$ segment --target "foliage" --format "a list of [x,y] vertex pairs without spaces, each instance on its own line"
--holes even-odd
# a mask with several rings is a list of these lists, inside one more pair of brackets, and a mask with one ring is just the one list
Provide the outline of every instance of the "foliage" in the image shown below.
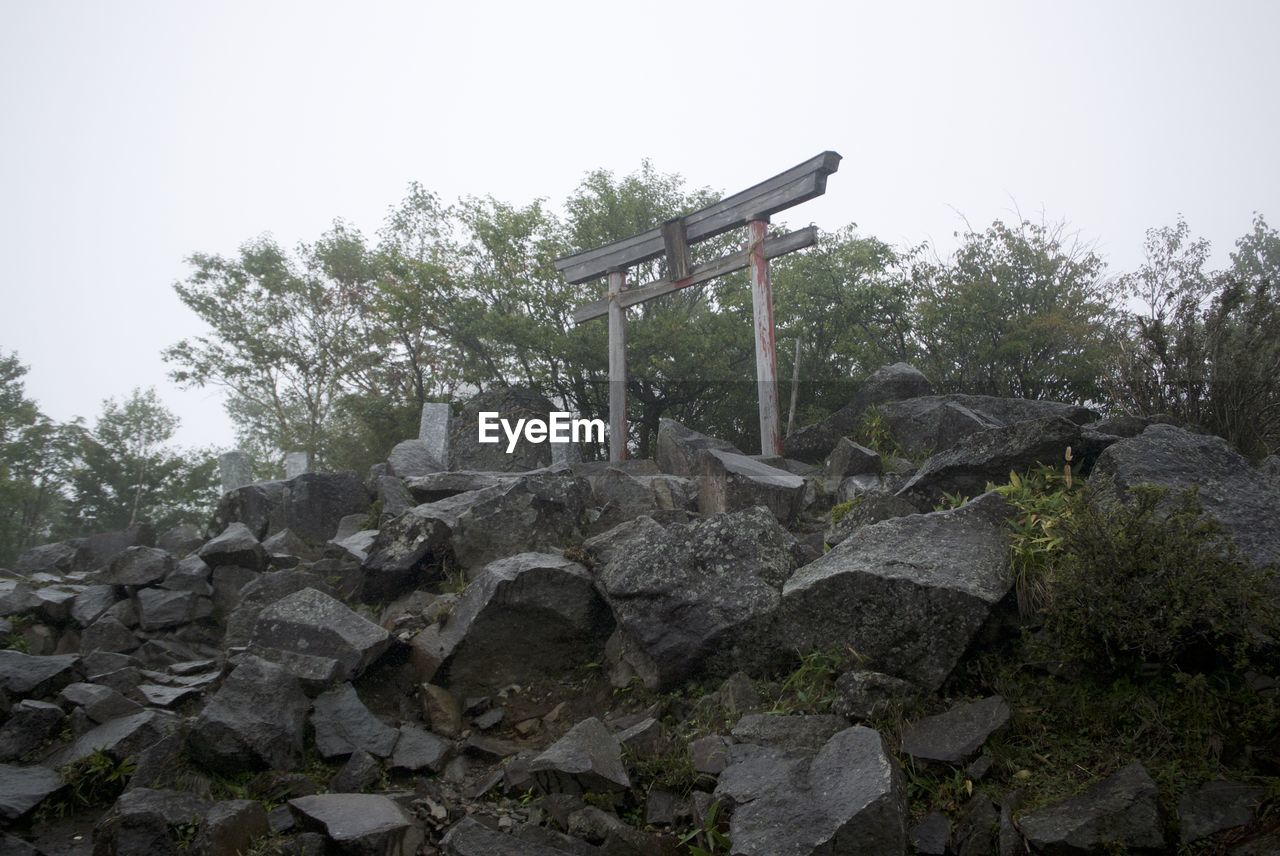
[[897,457],[909,459],[913,457],[897,441],[879,408],[871,406],[864,411],[855,435],[856,442],[880,454],[882,458]]
[[103,749],[97,749],[85,757],[61,768],[59,772],[67,788],[56,802],[53,810],[58,813],[89,807],[105,805],[114,801],[124,790],[135,769],[135,763],[128,759],[119,762]]
[[722,856],[729,853],[732,845],[725,831],[720,802],[715,800],[710,806],[700,828],[689,831],[680,837],[679,843],[687,848],[691,856]]
[[812,652],[802,657],[800,665],[784,680],[770,712],[781,714],[806,714],[829,713],[837,697],[835,683],[840,674],[852,667],[855,658],[852,652],[833,650]]
[[1274,634],[1279,628],[1275,606],[1265,597],[1270,570],[1253,566],[1239,557],[1215,520],[1205,516],[1193,490],[1171,496],[1166,490],[1150,487],[1134,488],[1121,498],[1094,485],[1074,501],[1053,583],[1052,606],[1046,623],[1067,657],[1093,666],[1119,670],[1150,663],[1165,667],[1202,667],[1225,663],[1241,663],[1258,649],[1258,634]]
[[1062,551],[1066,527],[1070,524],[1074,507],[1073,498],[1079,490],[1081,483],[1072,468],[1072,451],[1068,448],[1061,468],[1042,465],[1022,475],[1011,471],[1008,483],[1002,486],[988,485],[988,489],[1001,495],[1017,512],[1009,521],[1011,561],[1015,577],[1015,591],[1021,615],[1029,616],[1043,609],[1051,597],[1056,563]]
[[844,502],[833,505],[830,511],[830,522],[833,526],[837,524],[851,511],[860,503],[862,497],[855,497],[855,498]]

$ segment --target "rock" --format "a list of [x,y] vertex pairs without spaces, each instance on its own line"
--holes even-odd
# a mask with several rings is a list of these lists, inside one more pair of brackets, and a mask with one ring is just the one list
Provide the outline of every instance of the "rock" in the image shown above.
[[94,830],[95,852],[130,854],[155,854],[159,856],[177,856],[186,850],[179,833],[185,828],[198,829],[210,807],[210,802],[186,791],[135,788],[128,791],[118,799],[112,810]]
[[103,652],[114,653],[126,653],[136,650],[141,643],[131,630],[118,620],[108,611],[85,629],[81,636],[80,648],[83,653]]
[[137,713],[141,710],[140,705],[110,687],[91,683],[77,682],[64,687],[61,693],[61,698],[68,703],[81,707],[92,721],[100,724],[112,719]]
[[40,573],[54,573],[60,576],[82,570],[89,566],[91,560],[89,551],[76,542],[59,542],[33,547],[20,554],[14,562],[13,569],[17,574],[28,577]]
[[447,663],[451,685],[463,693],[530,681],[538,677],[559,677],[576,667],[598,659],[611,627],[610,615],[585,568],[556,554],[523,553],[489,564],[464,591],[443,623],[434,623],[413,638],[412,655],[419,680],[428,681]]
[[837,443],[826,462],[824,470],[824,478],[829,482],[838,483],[847,477],[858,475],[872,475],[879,476],[883,471],[883,464],[880,454],[843,436]]
[[604,531],[623,522],[644,515],[660,518],[665,522],[685,522],[689,512],[697,511],[698,485],[695,480],[671,475],[640,475],[629,473],[620,467],[612,466],[588,477],[592,490],[592,500],[600,509],[600,515],[592,525],[592,531]]
[[1179,802],[1180,839],[1183,844],[1189,844],[1227,829],[1243,826],[1252,822],[1256,811],[1266,795],[1265,788],[1227,781],[1214,781],[1186,791]]
[[947,856],[947,844],[950,836],[951,824],[945,815],[937,811],[933,811],[924,817],[919,823],[912,827],[909,833],[909,837],[915,848],[915,852],[921,856]]
[[1206,515],[1217,521],[1234,542],[1244,559],[1261,566],[1280,561],[1280,527],[1275,526],[1280,517],[1280,488],[1219,437],[1192,433],[1170,425],[1153,425],[1137,437],[1117,442],[1101,453],[1090,481],[1118,493],[1144,483],[1166,488],[1175,493],[1194,487]]
[[[420,687],[424,717],[436,733],[449,737],[457,737],[461,733],[463,725],[463,713],[461,703],[454,693],[442,686],[426,683]],[[495,708],[498,712],[501,716],[501,708]]]
[[730,764],[730,749],[733,743],[727,738],[720,735],[713,734],[697,738],[689,742],[688,748],[694,770],[702,775],[718,776]]
[[656,462],[661,471],[675,476],[692,477],[700,474],[702,452],[710,450],[715,450],[742,456],[741,451],[728,442],[695,431],[672,419],[662,418],[659,422]]
[[805,480],[786,471],[765,464],[743,455],[716,449],[703,451],[698,461],[699,482],[698,501],[699,510],[704,514],[745,510],[757,506],[766,507],[784,526],[792,523],[800,513],[805,494]]
[[631,784],[621,758],[621,744],[599,719],[592,717],[579,723],[531,762],[530,769],[540,789],[545,793],[618,793],[628,790]]
[[853,505],[839,519],[830,526],[824,535],[824,541],[830,548],[838,545],[859,529],[864,526],[890,519],[919,513],[919,509],[907,499],[892,494],[873,492],[860,495],[851,501]]
[[1047,854],[1089,854],[1124,848],[1162,850],[1165,844],[1158,804],[1158,788],[1140,763],[1125,767],[1077,796],[1032,811],[1021,818],[1020,827],[1034,850]]
[[298,681],[281,667],[254,656],[245,656],[196,718],[188,740],[193,756],[212,769],[233,775],[245,769],[268,768],[286,770],[298,769],[302,762],[307,713],[311,705]]
[[958,442],[955,446],[928,459],[901,490],[900,494],[918,496],[931,503],[942,501],[944,493],[974,497],[985,491],[987,483],[1004,484],[1012,471],[1024,472],[1039,464],[1062,465],[1068,447],[1080,447],[1081,433],[1079,425],[1065,418],[1055,416],[977,432]]
[[398,443],[392,450],[388,457],[388,474],[403,479],[420,476],[441,471],[445,467],[432,454],[426,443],[419,439],[410,439]]
[[169,553],[177,558],[181,558],[195,552],[205,541],[196,525],[188,523],[180,523],[165,531],[156,541],[155,546]]
[[287,480],[267,482],[244,486],[224,495],[214,516],[213,531],[220,531],[229,524],[237,522],[244,523],[256,539],[264,539],[286,528],[309,544],[322,545],[335,536],[340,518],[353,514],[367,514],[371,504],[370,495],[356,473],[306,473]]
[[44,762],[51,767],[59,768],[88,757],[98,750],[106,751],[114,760],[122,761],[135,755],[176,731],[179,726],[179,719],[174,714],[148,709],[144,709],[137,713],[110,720],[81,734],[69,745],[57,751]]
[[344,758],[357,751],[364,751],[378,758],[386,758],[392,753],[398,738],[398,732],[384,723],[371,713],[360,699],[355,689],[348,683],[324,692],[316,698],[311,720],[315,735],[316,751],[325,759]]
[[959,856],[981,856],[994,853],[998,845],[1000,817],[992,801],[982,793],[975,795],[962,810],[953,833],[953,848]]
[[175,561],[172,555],[164,550],[150,547],[134,546],[126,549],[112,560],[106,571],[99,577],[102,583],[114,585],[146,586],[158,584],[175,568]]
[[306,588],[281,598],[260,611],[255,622],[250,648],[266,659],[273,659],[276,651],[291,652],[336,660],[341,666],[340,679],[349,680],[359,676],[385,652],[391,642],[387,631],[354,612],[338,600],[312,588]]
[[437,773],[442,771],[452,755],[453,746],[449,741],[422,729],[406,725],[401,727],[390,758],[389,765],[392,769],[414,772],[425,770]]
[[379,477],[374,484],[374,491],[376,500],[381,506],[381,513],[379,519],[379,526],[383,525],[413,507],[421,501],[428,500],[415,500],[402,479],[394,476],[385,475]]
[[31,655],[8,649],[0,649],[0,691],[12,698],[42,697],[54,692],[78,678],[80,657],[76,655],[63,655],[45,656]]
[[992,520],[1007,506],[997,495],[989,495],[955,510],[892,519],[861,528],[857,538],[847,540],[799,570],[784,584],[780,624],[788,630],[787,647],[807,651],[847,646],[867,659],[867,667],[907,680],[931,693],[941,685],[991,612],[1012,586],[1006,535]]
[[211,570],[205,562],[197,556],[193,555],[181,560],[172,572],[166,577],[161,586],[166,589],[177,591],[190,592],[201,597],[209,597],[214,593],[210,583],[211,575]]
[[765,509],[755,508],[664,529],[648,518],[638,518],[607,537],[617,542],[603,566],[597,565],[597,584],[621,628],[653,664],[652,688],[671,686],[704,667],[727,674],[737,669],[764,664],[777,665],[774,623],[783,585],[796,566],[796,542]]
[[8,713],[8,717],[0,727],[0,762],[6,762],[20,759],[37,749],[59,733],[65,719],[62,709],[55,704],[34,700],[24,700],[17,703]]
[[139,623],[143,630],[158,630],[181,625],[211,615],[213,610],[212,601],[207,598],[202,598],[189,591],[175,591],[153,588],[148,588],[137,592]]
[[903,752],[918,760],[960,765],[977,755],[990,735],[1007,723],[1012,712],[1003,697],[996,695],[975,702],[959,705],[942,714],[922,719],[903,727]]
[[340,853],[352,856],[415,856],[423,840],[423,833],[394,801],[384,796],[369,794],[320,794],[290,800],[288,804],[302,827],[322,831]]
[[25,767],[6,764],[0,764],[0,819],[11,821],[21,817],[41,803],[45,798],[62,787],[62,779],[56,771],[43,767],[35,766]]
[[382,767],[377,758],[362,750],[357,750],[352,753],[330,782],[329,791],[337,793],[359,793],[377,784],[382,778]]
[[876,731],[857,725],[832,736],[815,755],[805,755],[747,746],[721,775],[714,797],[732,806],[730,833],[734,853],[743,856],[774,856],[781,853],[802,856],[870,856],[893,854],[898,856],[906,850],[906,797],[902,774]]
[[71,617],[82,628],[90,625],[120,599],[115,586],[104,584],[87,586],[78,593],[71,607]]
[[267,553],[258,539],[245,524],[234,521],[221,534],[207,542],[198,552],[198,556],[212,568],[229,565],[236,566],[259,572],[266,569],[268,560]]
[[733,728],[732,735],[739,742],[773,747],[784,750],[805,750],[816,752],[836,734],[848,728],[849,724],[843,717],[834,715],[790,715],[757,713],[743,716]]
[[237,856],[249,852],[255,840],[271,834],[266,811],[261,803],[255,800],[237,799],[214,803],[205,815],[192,847],[193,852],[205,856]]
[[464,404],[460,414],[450,425],[448,466],[452,470],[473,470],[495,472],[527,471],[550,465],[552,461],[550,443],[531,443],[521,437],[511,453],[507,453],[508,441],[500,428],[497,433],[500,439],[498,443],[479,443],[479,413],[496,411],[498,418],[507,420],[514,429],[520,419],[548,420],[554,407],[548,399],[532,391],[518,388],[497,387],[478,394]]
[[295,557],[310,561],[316,561],[320,556],[321,552],[298,536],[291,529],[285,528],[264,539],[261,543],[263,548],[273,562],[286,557]]
[[931,395],[932,386],[924,375],[906,363],[898,363],[875,370],[858,388],[850,403],[822,421],[793,432],[783,442],[784,453],[787,457],[818,464],[831,453],[842,436],[856,432],[860,426],[868,408],[900,399]]
[[515,837],[487,827],[470,817],[466,817],[451,827],[440,843],[446,856],[576,856],[582,852],[542,844],[525,837]]
[[291,594],[307,589],[313,589],[332,596],[333,590],[317,573],[296,571],[275,571],[251,576],[236,593],[236,603],[228,616],[224,644],[229,647],[234,646],[240,647],[249,645],[258,616],[264,608]]
[[406,479],[401,482],[415,501],[410,505],[432,503],[468,492],[509,484],[518,479],[519,474],[471,471],[452,471],[435,473],[423,476]]

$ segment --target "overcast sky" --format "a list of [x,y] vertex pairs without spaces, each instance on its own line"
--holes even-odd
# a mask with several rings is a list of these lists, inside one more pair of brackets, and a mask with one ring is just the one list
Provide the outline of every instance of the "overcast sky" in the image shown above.
[[591,167],[629,173],[646,157],[698,186],[737,191],[828,148],[845,156],[825,195],[783,218],[833,229],[850,222],[890,243],[933,240],[943,253],[953,247],[959,210],[976,226],[1021,211],[1068,221],[1120,271],[1139,262],[1144,231],[1185,215],[1195,232],[1213,240],[1219,264],[1259,210],[1279,224],[1280,2],[866,3],[639,2],[635,3],[219,2],[0,2],[0,351],[16,350],[31,368],[27,389],[53,418],[93,417],[103,398],[153,384],[182,419],[182,443],[230,445],[233,433],[216,390],[180,392],[168,380],[159,351],[201,327],[171,291],[192,251],[227,253],[264,231],[289,244],[314,238],[337,216],[371,233],[413,180],[446,197],[489,193],[506,200],[563,199]]

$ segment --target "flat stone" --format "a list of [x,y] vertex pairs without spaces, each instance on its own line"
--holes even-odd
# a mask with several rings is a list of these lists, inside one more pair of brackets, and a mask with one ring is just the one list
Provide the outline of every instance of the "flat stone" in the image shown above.
[[732,730],[732,736],[739,742],[774,747],[785,750],[807,750],[816,752],[834,736],[849,727],[848,721],[842,716],[820,714],[810,715],[790,715],[755,713],[742,716]]
[[49,655],[45,656],[31,655],[8,649],[0,649],[0,690],[12,698],[39,697],[55,691],[75,679],[78,674],[79,655]]
[[422,729],[406,725],[401,727],[389,762],[390,768],[415,772],[427,769],[434,773],[441,772],[453,754],[453,745],[443,738]]
[[855,719],[869,720],[889,710],[895,704],[904,702],[918,695],[918,690],[909,682],[881,673],[864,670],[852,670],[841,675],[836,682],[837,699],[833,705],[833,711],[840,715]]
[[800,513],[804,501],[805,480],[784,470],[763,463],[743,455],[716,449],[707,449],[701,453],[698,464],[699,485],[698,508],[704,514],[739,511],[758,506],[766,507],[784,526],[792,523]]
[[925,718],[909,724],[903,728],[903,751],[918,760],[960,765],[978,754],[990,736],[1007,723],[1011,715],[1011,709],[1003,697],[996,695],[975,702],[959,705],[942,714]]
[[245,568],[255,571],[264,571],[267,566],[268,556],[258,538],[243,522],[233,522],[226,527],[221,534],[207,542],[198,552],[198,556],[212,568],[229,565]]
[[0,764],[0,818],[9,821],[15,820],[37,806],[47,797],[62,786],[62,779],[56,771],[43,767],[35,766],[25,767],[6,764]]
[[579,723],[531,762],[530,769],[540,788],[546,793],[553,793],[620,792],[630,789],[630,782],[621,757],[621,744],[599,719],[593,717]]
[[1046,853],[1085,854],[1124,848],[1162,850],[1165,844],[1158,803],[1158,790],[1144,767],[1134,763],[1092,786],[1080,795],[1045,806],[1023,816],[1018,824],[1032,847]]
[[83,708],[90,719],[97,723],[102,723],[115,718],[131,715],[141,710],[140,705],[113,688],[93,683],[77,682],[63,688],[61,696],[65,701]]
[[1258,808],[1266,795],[1265,788],[1232,781],[1214,781],[1186,791],[1178,803],[1178,812],[1180,823],[1180,836],[1182,843],[1189,844],[1222,831],[1252,823]]
[[100,577],[101,582],[114,585],[144,586],[158,584],[174,569],[176,563],[172,555],[165,550],[142,546],[134,546],[128,548],[113,559],[107,569]]
[[170,713],[148,709],[143,709],[137,713],[107,721],[78,736],[70,745],[59,750],[44,762],[56,769],[88,757],[98,750],[104,750],[117,761],[121,761],[140,752],[176,731],[180,724],[178,718]]
[[399,805],[385,796],[369,794],[320,794],[290,800],[288,804],[303,827],[322,831],[341,853],[353,856],[414,856],[423,841],[423,833]]
[[0,762],[15,761],[27,756],[59,733],[66,717],[59,705],[33,700],[23,700],[13,706],[0,729]]
[[307,588],[284,597],[265,607],[258,613],[253,632],[251,649],[293,651],[305,655],[331,658],[339,662],[343,669],[342,678],[348,680],[358,676],[380,656],[391,643],[387,631],[356,613],[336,599],[314,589]]
[[362,750],[357,750],[349,756],[330,782],[329,791],[337,793],[358,793],[364,791],[381,781],[383,769],[377,758]]
[[238,773],[245,769],[268,768],[283,770],[295,770],[302,764],[307,712],[311,705],[298,681],[279,665],[246,655],[209,700],[195,721],[188,739],[193,755],[207,766],[223,772]]
[[400,734],[395,729],[385,724],[369,711],[350,684],[344,684],[321,694],[316,698],[311,720],[315,733],[316,749],[324,759],[343,758],[358,750],[368,752],[376,757],[385,758],[391,755]]
[[678,476],[688,477],[697,475],[700,465],[700,456],[705,451],[714,449],[741,455],[741,451],[728,442],[695,431],[672,419],[662,418],[659,422],[656,462],[662,472]]

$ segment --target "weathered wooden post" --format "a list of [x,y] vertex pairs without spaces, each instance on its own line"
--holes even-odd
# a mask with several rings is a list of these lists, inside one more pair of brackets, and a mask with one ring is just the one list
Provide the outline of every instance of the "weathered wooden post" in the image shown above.
[[[768,239],[769,216],[825,193],[826,177],[837,170],[841,156],[830,150],[754,186],[687,215],[667,221],[653,229],[607,245],[559,259],[555,265],[572,285],[608,276],[607,296],[574,310],[573,319],[577,325],[601,316],[609,318],[609,354],[610,460],[619,461],[626,457],[627,426],[626,411],[625,308],[749,267],[751,274],[762,455],[781,454],[776,347],[768,260],[813,245],[817,229],[813,226]],[[689,246],[746,225],[749,233],[747,249],[695,266],[690,263]],[[625,277],[627,267],[665,257],[668,278],[627,288]]]

